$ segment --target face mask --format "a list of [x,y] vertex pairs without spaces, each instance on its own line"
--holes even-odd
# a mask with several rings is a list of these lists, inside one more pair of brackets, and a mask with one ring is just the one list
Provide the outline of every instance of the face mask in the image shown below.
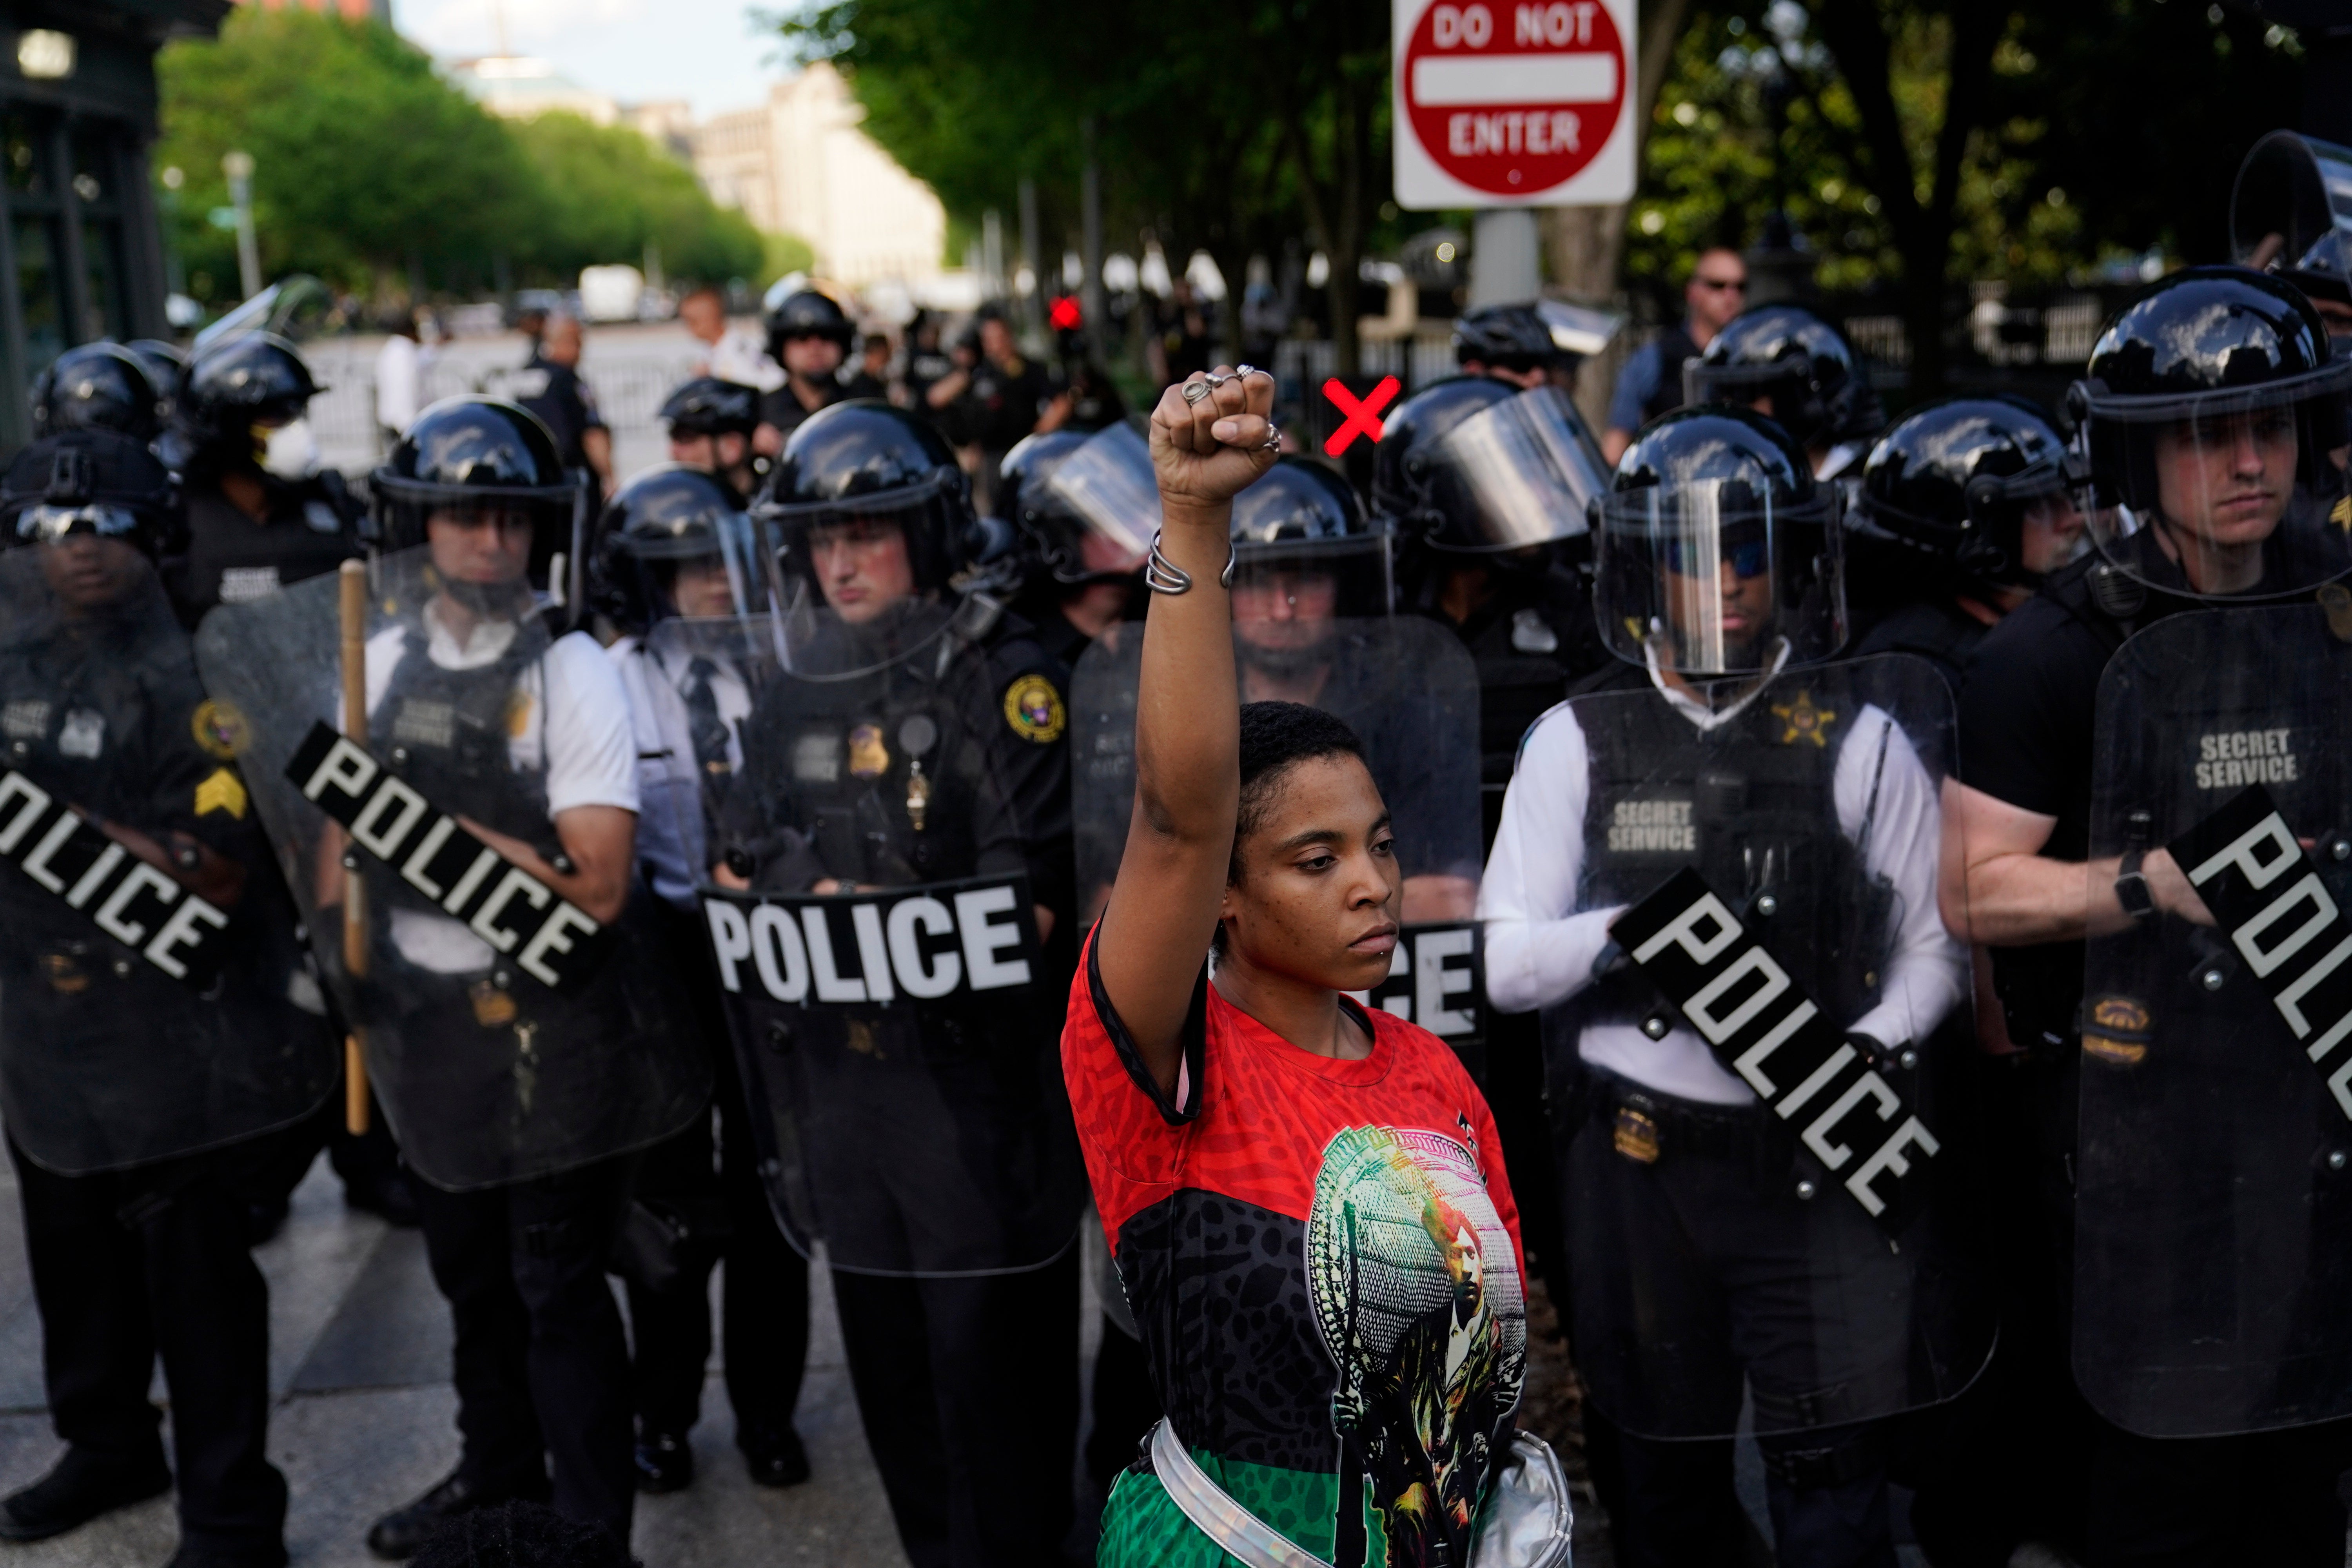
[[272,476],[289,480],[299,480],[316,473],[320,467],[320,450],[315,435],[306,419],[299,418],[287,425],[268,430],[257,429],[256,434],[263,445],[262,468]]

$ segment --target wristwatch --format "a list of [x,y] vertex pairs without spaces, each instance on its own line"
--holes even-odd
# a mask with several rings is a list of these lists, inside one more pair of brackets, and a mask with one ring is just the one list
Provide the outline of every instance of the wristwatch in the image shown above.
[[2157,913],[2157,907],[2143,870],[2144,850],[2134,847],[2121,857],[2118,873],[2114,881],[2114,889],[2123,910],[2134,920],[2144,920]]

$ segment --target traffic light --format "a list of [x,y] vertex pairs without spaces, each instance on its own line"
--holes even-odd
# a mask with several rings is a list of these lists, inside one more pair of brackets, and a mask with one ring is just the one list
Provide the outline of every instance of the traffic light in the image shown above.
[[1054,299],[1049,307],[1049,321],[1052,328],[1057,331],[1076,331],[1082,324],[1082,312],[1079,300],[1074,296],[1066,295]]

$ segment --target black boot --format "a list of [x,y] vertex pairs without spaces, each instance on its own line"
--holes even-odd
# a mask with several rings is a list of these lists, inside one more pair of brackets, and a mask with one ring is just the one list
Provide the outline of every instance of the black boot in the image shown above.
[[71,1447],[44,1478],[0,1500],[0,1540],[23,1542],[39,1541],[68,1531],[104,1514],[156,1497],[172,1488],[172,1476],[158,1455],[152,1465],[128,1465],[98,1458]]
[[801,1440],[790,1423],[739,1432],[738,1445],[745,1456],[751,1479],[758,1485],[770,1488],[783,1488],[805,1482],[811,1475],[811,1466]]
[[369,1531],[367,1548],[378,1557],[394,1561],[412,1556],[446,1521],[467,1512],[516,1500],[547,1502],[552,1490],[543,1477],[536,1484],[491,1488],[472,1480],[460,1469],[411,1502],[380,1518]]
[[665,1433],[646,1432],[638,1438],[634,1450],[637,1489],[642,1493],[656,1495],[677,1491],[688,1486],[694,1478],[694,1458],[684,1436]]

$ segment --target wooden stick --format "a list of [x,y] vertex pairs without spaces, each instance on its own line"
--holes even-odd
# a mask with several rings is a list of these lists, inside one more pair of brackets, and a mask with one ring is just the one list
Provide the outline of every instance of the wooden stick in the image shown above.
[[[342,563],[340,578],[341,670],[345,735],[363,746],[367,739],[365,648],[367,581],[365,563],[354,560]],[[354,867],[347,866],[344,877],[343,918],[343,954],[345,970],[355,981],[367,975],[369,945],[362,876]],[[355,1026],[345,1041],[346,1128],[353,1136],[364,1135],[369,1126],[369,1091],[362,1033]]]

